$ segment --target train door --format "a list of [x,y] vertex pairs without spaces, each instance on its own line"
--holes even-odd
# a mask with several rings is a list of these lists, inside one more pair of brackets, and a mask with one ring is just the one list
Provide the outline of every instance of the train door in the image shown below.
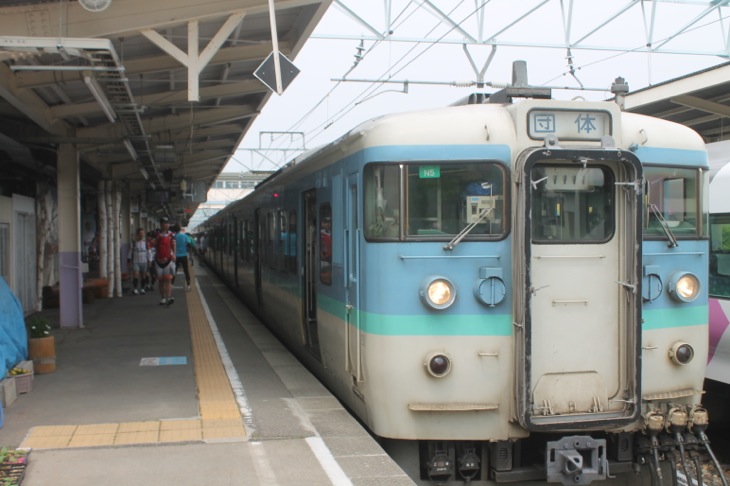
[[254,270],[255,290],[259,307],[263,304],[262,291],[262,270],[263,266],[262,249],[262,240],[264,232],[264,228],[261,227],[264,223],[264,218],[261,217],[261,212],[260,208],[256,208],[254,214],[254,226],[256,233],[253,240],[254,247],[253,251],[254,263]]
[[232,232],[231,236],[232,252],[231,251],[232,258],[234,281],[236,287],[239,287],[239,278],[238,273],[239,261],[238,257],[239,251],[239,230],[241,222],[240,222],[238,217],[232,217]]
[[521,289],[515,300],[519,365],[518,389],[520,420],[529,430],[546,430],[592,424],[618,425],[634,420],[639,410],[640,292],[641,244],[641,166],[633,155],[610,151],[537,150],[523,156],[518,162],[521,181],[517,186],[515,233],[515,289]]
[[316,196],[315,189],[303,193],[305,234],[304,243],[304,263],[303,284],[304,294],[303,331],[306,348],[318,358],[320,357],[317,323],[317,306],[316,289],[317,267],[317,219]]
[[357,174],[350,174],[348,178],[345,211],[345,225],[344,229],[345,249],[345,271],[346,323],[347,346],[346,351],[346,367],[353,377],[356,384],[363,381],[360,353],[360,310],[359,277],[359,247],[360,225],[358,214],[358,195]]

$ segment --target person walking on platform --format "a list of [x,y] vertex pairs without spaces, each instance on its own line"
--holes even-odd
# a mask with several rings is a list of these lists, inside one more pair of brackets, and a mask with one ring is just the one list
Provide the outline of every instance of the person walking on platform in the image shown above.
[[150,253],[149,249],[143,228],[138,228],[135,235],[135,240],[129,250],[128,262],[131,266],[133,278],[133,286],[132,295],[145,295],[145,279],[148,269],[148,264],[150,257]]
[[156,266],[154,261],[155,259],[156,246],[155,231],[151,231],[147,233],[147,240],[149,251],[148,270],[148,274],[147,291],[153,291],[155,282],[157,281]]
[[162,217],[160,220],[161,230],[156,234],[155,255],[155,264],[158,281],[158,285],[161,297],[160,305],[170,305],[174,303],[174,299],[172,295],[172,280],[175,273],[175,267],[176,243],[175,234],[169,229],[169,221],[167,217]]
[[194,247],[194,243],[191,237],[186,232],[185,228],[177,228],[175,237],[176,239],[176,269],[182,266],[186,282],[186,290],[191,291],[191,281],[188,264],[189,258],[188,247]]

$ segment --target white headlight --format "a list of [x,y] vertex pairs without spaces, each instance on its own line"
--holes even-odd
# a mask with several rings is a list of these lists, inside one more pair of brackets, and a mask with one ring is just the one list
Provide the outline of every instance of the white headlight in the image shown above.
[[696,299],[700,292],[700,283],[698,277],[691,273],[687,272],[677,272],[672,276],[669,289],[672,296],[677,300],[684,302],[690,302]]
[[424,283],[420,291],[420,295],[423,302],[428,306],[434,309],[445,309],[452,305],[456,296],[456,292],[453,283],[444,277],[429,277]]

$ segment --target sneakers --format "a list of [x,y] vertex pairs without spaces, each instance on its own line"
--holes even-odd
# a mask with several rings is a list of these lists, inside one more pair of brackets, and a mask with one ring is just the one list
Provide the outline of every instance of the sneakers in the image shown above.
[[139,293],[137,289],[134,289],[132,293],[132,295],[139,295]]
[[166,298],[162,298],[159,305],[165,305],[167,304],[167,300]]
[[189,292],[191,291],[191,287],[188,283],[187,287],[187,291]]
[[145,293],[146,293],[144,288],[142,288],[141,290],[140,288],[140,293],[141,295],[145,295]]
[[175,300],[174,297],[170,297],[167,301],[167,304],[165,305],[169,306],[173,304]]

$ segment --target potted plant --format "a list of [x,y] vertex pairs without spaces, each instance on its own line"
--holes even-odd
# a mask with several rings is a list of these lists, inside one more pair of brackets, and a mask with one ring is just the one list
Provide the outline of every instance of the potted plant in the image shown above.
[[54,337],[50,332],[52,328],[50,323],[45,317],[34,315],[28,319],[26,323],[28,332],[29,342],[28,350],[29,354],[29,358],[33,360],[34,368],[35,373],[49,373],[55,371],[56,367],[55,341]]
[[29,458],[28,456],[29,452],[24,450],[17,450],[4,447],[0,450],[0,484],[4,486],[16,486],[21,484]]

